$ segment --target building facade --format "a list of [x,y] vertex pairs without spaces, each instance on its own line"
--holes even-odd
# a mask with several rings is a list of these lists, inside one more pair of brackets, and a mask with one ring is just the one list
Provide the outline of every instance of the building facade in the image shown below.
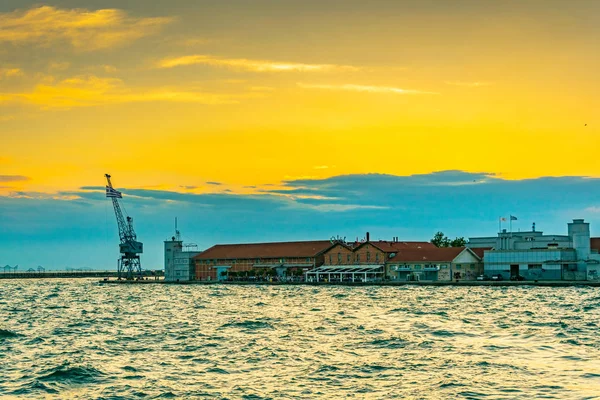
[[179,234],[164,242],[164,259],[165,281],[189,281],[195,279],[195,264],[193,258],[200,253],[198,250],[188,250],[184,249],[183,241],[180,241]]
[[295,276],[301,276],[307,271],[323,264],[323,253],[333,245],[330,241],[279,242],[270,243],[234,244],[216,245],[199,254],[194,257],[195,271],[195,280],[222,280],[237,276],[276,276],[280,278]]
[[391,281],[425,280],[430,281],[473,280],[483,273],[483,265],[482,260],[475,252],[468,248],[464,247],[458,247],[438,248],[434,248],[401,250],[393,257],[386,262],[386,267],[387,275]]
[[485,274],[489,276],[501,275],[503,279],[548,280],[600,280],[600,257],[596,239],[590,237],[590,225],[582,219],[574,219],[568,226],[567,235],[545,235],[541,232],[533,230],[526,232],[500,232],[496,238],[489,237],[481,238],[469,238],[469,246],[479,247],[493,245],[492,249],[484,252],[484,266]]
[[389,258],[395,256],[398,251],[405,249],[421,249],[436,248],[433,244],[426,242],[410,242],[400,241],[396,238],[391,241],[370,241],[368,232],[365,242],[346,243],[340,242],[336,243],[323,254],[324,258],[323,265],[306,273],[306,280],[317,282],[323,281],[332,282],[362,282],[375,281],[387,279],[385,264]]

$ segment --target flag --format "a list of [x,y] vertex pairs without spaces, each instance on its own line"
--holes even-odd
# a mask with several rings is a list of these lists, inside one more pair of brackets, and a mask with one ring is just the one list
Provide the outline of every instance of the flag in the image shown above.
[[501,216],[500,221],[501,221],[505,222],[506,220],[506,218],[502,217]]
[[106,197],[109,198],[122,198],[122,196],[121,192],[118,191],[111,187],[107,186],[106,187]]
[[510,218],[511,221],[517,220],[517,217],[511,215]]

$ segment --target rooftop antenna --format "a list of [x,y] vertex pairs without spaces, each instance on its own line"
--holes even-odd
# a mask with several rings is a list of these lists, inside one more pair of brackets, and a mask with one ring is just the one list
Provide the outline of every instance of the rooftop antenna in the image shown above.
[[178,230],[177,221],[177,217],[175,217],[175,226],[176,240],[179,241],[181,240],[180,235],[180,231]]

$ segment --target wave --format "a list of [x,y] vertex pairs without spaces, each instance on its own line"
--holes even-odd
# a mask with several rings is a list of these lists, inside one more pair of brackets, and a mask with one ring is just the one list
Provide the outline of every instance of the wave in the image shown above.
[[52,382],[72,384],[74,383],[79,384],[95,383],[102,377],[106,375],[96,368],[79,366],[73,367],[68,366],[68,364],[64,364],[57,367],[44,371],[38,378],[39,381],[46,382]]
[[14,338],[22,336],[22,335],[10,330],[0,329],[0,339],[7,338]]

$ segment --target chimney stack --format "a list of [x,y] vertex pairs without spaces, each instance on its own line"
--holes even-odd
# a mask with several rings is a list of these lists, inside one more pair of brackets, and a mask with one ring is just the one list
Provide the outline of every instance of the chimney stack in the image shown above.
[[368,232],[366,232],[366,241],[369,242],[370,240],[370,233]]

